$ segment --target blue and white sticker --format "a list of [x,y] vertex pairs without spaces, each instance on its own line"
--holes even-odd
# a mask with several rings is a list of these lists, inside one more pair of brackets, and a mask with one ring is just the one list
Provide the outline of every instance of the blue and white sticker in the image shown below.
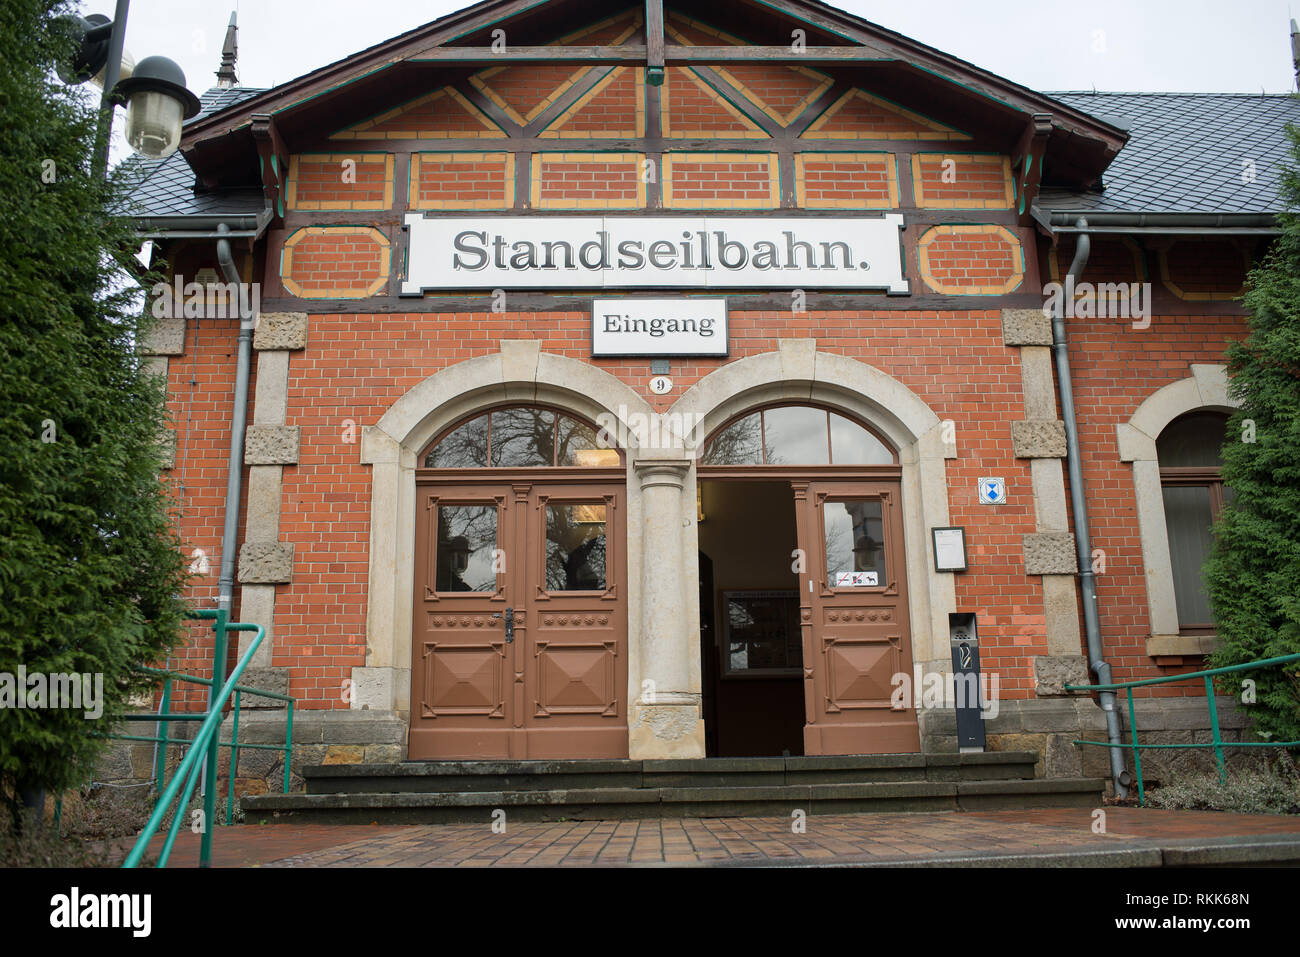
[[981,504],[997,505],[1004,504],[1006,500],[1006,481],[1002,478],[986,477],[979,479],[978,485],[979,499]]

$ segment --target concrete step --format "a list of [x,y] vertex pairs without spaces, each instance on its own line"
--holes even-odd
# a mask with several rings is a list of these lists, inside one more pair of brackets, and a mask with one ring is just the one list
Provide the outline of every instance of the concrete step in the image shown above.
[[794,784],[766,786],[524,789],[465,791],[347,792],[323,794],[264,795],[244,798],[241,802],[249,822],[338,823],[491,823],[495,810],[504,810],[508,819],[536,821],[707,817],[790,816],[796,811],[817,815],[871,812],[905,812],[1101,805],[1104,780],[1079,778],[1050,780],[938,781]]
[[1010,780],[1032,780],[1037,756],[1030,752],[995,752],[972,754],[920,754],[659,760],[481,761],[411,762],[393,765],[320,765],[302,769],[307,794],[366,793],[406,793],[685,787],[751,787],[872,782]]

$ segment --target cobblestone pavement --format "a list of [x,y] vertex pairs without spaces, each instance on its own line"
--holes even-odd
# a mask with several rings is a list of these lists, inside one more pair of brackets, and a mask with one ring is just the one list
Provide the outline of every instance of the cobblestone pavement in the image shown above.
[[[952,812],[921,814],[868,814],[807,817],[803,833],[795,833],[789,818],[750,818],[538,823],[507,823],[506,833],[493,833],[489,824],[336,826],[276,824],[221,827],[214,836],[214,866],[342,867],[756,865],[818,864],[919,861],[952,854],[1040,854],[1150,847],[1156,842],[1272,836],[1300,839],[1300,817],[1126,808],[1105,808],[1105,834],[1094,833],[1094,811],[1084,808],[984,812]],[[169,866],[188,867],[197,864],[198,835],[186,833],[179,838]]]

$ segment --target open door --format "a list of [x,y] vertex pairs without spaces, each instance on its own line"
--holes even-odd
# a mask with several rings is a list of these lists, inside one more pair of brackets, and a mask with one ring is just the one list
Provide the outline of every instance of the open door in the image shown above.
[[912,674],[902,523],[898,482],[794,481],[799,546],[806,558],[799,585],[806,717],[805,754],[899,753],[920,751],[915,711],[891,709],[895,674]]

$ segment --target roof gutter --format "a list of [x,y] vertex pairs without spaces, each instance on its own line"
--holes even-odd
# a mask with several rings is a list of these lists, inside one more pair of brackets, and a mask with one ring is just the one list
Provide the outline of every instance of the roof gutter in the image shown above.
[[[1059,396],[1067,443],[1067,466],[1090,669],[1095,675],[1099,684],[1112,684],[1111,667],[1104,657],[1100,631],[1095,578],[1092,566],[1092,550],[1087,512],[1087,502],[1083,479],[1079,438],[1071,374],[1063,301],[1054,308],[1052,318],[1053,346]],[[1113,691],[1099,692],[1099,703],[1105,718],[1113,783],[1117,797],[1126,797],[1130,778],[1125,766],[1116,697]],[[1078,234],[1077,249],[1067,275],[1065,288],[1072,288],[1086,266],[1090,253],[1089,222],[1081,217],[1076,220],[1074,231]]]
[[[1261,235],[1275,235],[1281,232],[1275,214],[1243,213],[1165,213],[1129,212],[1052,211],[1035,207],[1030,211],[1034,219],[1053,234],[1112,233],[1136,233],[1167,234],[1216,232],[1222,234]],[[1079,227],[1080,217],[1087,215],[1086,226]]]
[[137,217],[135,221],[138,235],[145,239],[254,239],[259,238],[271,221],[273,213],[270,209],[264,209],[255,215],[234,216],[217,214]]

